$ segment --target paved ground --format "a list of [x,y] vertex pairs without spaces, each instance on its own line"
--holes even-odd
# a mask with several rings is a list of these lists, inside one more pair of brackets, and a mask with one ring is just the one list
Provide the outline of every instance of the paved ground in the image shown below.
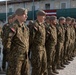
[[[73,61],[71,61],[69,65],[65,66],[67,67],[63,69],[65,70],[58,70],[59,72],[60,73],[56,75],[76,75],[76,56]],[[1,75],[6,75],[4,74],[0,74]]]

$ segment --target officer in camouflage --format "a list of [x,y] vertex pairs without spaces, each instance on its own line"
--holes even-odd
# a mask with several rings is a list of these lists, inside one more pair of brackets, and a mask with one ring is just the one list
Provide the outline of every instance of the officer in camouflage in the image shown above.
[[56,25],[57,31],[57,47],[56,48],[57,54],[56,58],[57,56],[57,69],[63,69],[63,67],[65,67],[63,64],[64,51],[64,44],[65,36],[64,38],[65,35],[64,26],[66,19],[64,17],[60,17],[59,19],[59,23],[60,24]]
[[64,55],[65,61],[64,59],[64,64],[67,64],[65,65],[69,64],[68,58],[69,54],[69,48],[70,36],[70,26],[69,26],[71,23],[71,18],[69,17],[66,18],[66,23],[64,27],[65,29],[65,36],[64,49]]
[[31,60],[32,70],[32,74],[30,75],[47,75],[47,60],[45,46],[45,37],[46,35],[44,23],[45,16],[45,12],[41,10],[40,9],[37,13],[37,19],[38,20],[34,21],[33,27],[31,32],[33,33],[31,35],[30,33],[32,40],[33,40],[30,48],[31,52]]
[[8,41],[7,37],[8,38],[9,29],[12,22],[12,16],[11,14],[8,18],[8,23],[5,24],[2,29],[1,35],[3,48],[3,55],[2,66],[2,70],[5,71],[6,69],[6,63],[8,60],[8,55],[10,47],[9,49],[8,45],[10,44],[7,43]]
[[9,34],[9,37],[11,37],[11,45],[9,57],[10,57],[8,64],[8,66],[6,75],[29,75],[29,69],[28,64],[29,66],[28,57],[29,43],[29,30],[25,24],[24,25],[24,21],[26,21],[27,17],[27,10],[26,10],[23,8],[19,8],[15,11],[16,17],[16,19],[12,25],[12,27],[10,27],[10,31],[11,30]]
[[47,65],[48,71],[48,75],[54,75],[59,73],[56,71],[56,60],[55,59],[56,51],[55,47],[57,43],[57,32],[56,28],[57,20],[56,16],[51,16],[49,20],[50,21],[50,25],[48,27],[46,26],[47,27],[46,30],[46,46],[47,60]]
[[74,49],[75,37],[75,28],[74,30],[75,19],[73,17],[70,25],[70,48],[68,49],[70,49],[69,53],[69,57],[68,60],[73,60],[73,57],[71,56],[74,56]]

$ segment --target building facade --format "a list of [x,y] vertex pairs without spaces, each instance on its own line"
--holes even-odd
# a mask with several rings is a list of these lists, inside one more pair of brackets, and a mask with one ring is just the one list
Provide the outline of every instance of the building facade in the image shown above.
[[[13,13],[17,8],[22,7],[28,9],[28,11],[32,11],[31,12],[30,16],[31,15],[33,14],[33,9],[34,11],[41,10],[56,10],[57,11],[61,9],[61,10],[68,9],[73,9],[73,11],[76,7],[76,0],[8,0],[10,1],[6,1],[8,2],[7,5],[7,12],[9,13]],[[0,2],[0,11],[1,15],[2,13],[6,13],[6,2]],[[74,13],[73,12],[73,14],[74,14]],[[34,15],[35,15],[35,14],[34,13]],[[2,15],[1,16],[2,18]],[[3,19],[4,19],[4,18],[3,17]],[[30,17],[30,19],[31,19],[31,18]]]

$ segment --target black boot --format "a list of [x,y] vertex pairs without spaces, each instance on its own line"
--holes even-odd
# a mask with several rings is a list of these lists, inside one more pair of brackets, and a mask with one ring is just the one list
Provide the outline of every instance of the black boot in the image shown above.
[[60,74],[59,73],[56,69],[52,71],[56,74]]
[[48,69],[48,75],[56,75],[56,73],[54,73],[52,69]]
[[59,65],[58,64],[57,69],[64,69],[64,67],[63,67]]

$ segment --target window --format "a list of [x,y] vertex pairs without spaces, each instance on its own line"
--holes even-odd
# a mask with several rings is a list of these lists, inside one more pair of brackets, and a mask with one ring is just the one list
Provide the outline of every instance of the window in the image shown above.
[[45,9],[48,10],[50,9],[50,4],[45,4]]
[[9,8],[9,12],[12,12],[12,8]]
[[61,9],[65,9],[66,7],[66,3],[61,3]]

